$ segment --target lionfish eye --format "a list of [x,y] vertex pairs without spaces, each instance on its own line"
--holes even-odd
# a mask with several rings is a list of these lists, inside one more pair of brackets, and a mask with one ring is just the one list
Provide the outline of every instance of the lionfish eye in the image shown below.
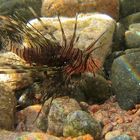
[[65,62],[64,60],[64,64],[67,64],[66,60]]

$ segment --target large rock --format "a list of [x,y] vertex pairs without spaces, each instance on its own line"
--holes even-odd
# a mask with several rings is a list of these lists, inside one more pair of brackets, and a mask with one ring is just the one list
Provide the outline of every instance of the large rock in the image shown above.
[[16,100],[13,92],[8,89],[9,88],[5,86],[7,85],[1,84],[0,85],[0,128],[8,130],[10,130],[14,129],[15,120],[15,116]]
[[31,105],[33,106],[29,106],[25,108],[24,109],[19,111],[18,113],[17,111],[16,122],[17,125],[16,126],[16,131],[24,131],[37,132],[41,132],[40,129],[39,130],[36,126],[36,121],[35,121],[37,117],[39,112],[41,109],[41,105]]
[[[50,100],[46,101],[43,107],[43,113],[46,115],[43,117],[46,117],[48,121],[49,122],[43,124],[47,126],[47,131],[50,135],[51,134],[58,136],[62,136],[63,134],[63,129],[66,118],[69,113],[74,111],[79,110],[81,109],[77,101],[71,98],[68,98],[65,97],[61,98],[57,98],[53,100],[50,108],[49,113],[48,112]],[[46,119],[41,118],[44,123],[44,121]],[[44,129],[46,127],[44,126],[43,126]],[[41,124],[41,119],[40,122]],[[42,125],[40,126],[42,127]]]
[[136,49],[134,50],[128,50],[125,52],[126,54],[119,57],[114,60],[112,67],[112,74],[111,78],[113,87],[119,104],[122,108],[127,110],[131,109],[136,105],[134,104],[140,103],[140,75],[139,77],[140,71],[140,49]]
[[93,136],[95,140],[100,140],[101,138],[101,130],[102,132],[101,124],[97,121],[90,115],[86,112],[78,110],[79,111],[76,111],[69,113],[65,122],[63,134],[65,136],[78,136],[86,134],[89,134]]
[[[99,47],[99,48],[93,51],[92,54],[95,59],[96,62],[96,60],[99,62],[97,62],[99,66],[102,66],[104,62],[106,57],[108,56],[111,51],[111,49],[112,39],[115,27],[115,21],[111,18],[108,16],[104,14],[93,14],[89,13],[91,14],[80,14],[78,15],[77,32],[77,36],[80,35],[80,37],[78,41],[75,45],[74,47],[76,48],[80,48],[82,50],[86,49],[91,43],[92,42],[98,39],[101,34],[105,31],[107,31],[102,38],[99,39],[99,40],[94,47]],[[41,18],[42,22],[48,27],[50,32],[52,32],[55,37],[61,45],[62,39],[61,31],[60,29],[60,25],[57,17],[52,17],[54,18]],[[66,36],[68,40],[70,40],[73,33],[73,28],[75,21],[75,17],[73,18],[60,17]],[[36,28],[41,31],[41,30],[45,30],[44,29],[40,23],[36,18],[35,20],[31,20],[30,23]]]
[[103,76],[99,75],[95,75],[95,78],[92,74],[86,73],[87,74],[83,74],[82,77],[81,82],[79,88],[81,91],[82,92],[84,93],[86,98],[89,102],[90,104],[93,103],[91,104],[96,103],[101,103],[108,99],[112,94],[111,92],[111,88],[109,83]]
[[44,75],[43,72],[40,72],[34,68],[33,69],[24,61],[16,55],[14,53],[10,52],[6,52],[4,53],[0,53],[0,83],[4,83],[9,89],[14,90],[18,90],[26,87],[30,85],[35,81],[41,79],[43,79]]
[[53,16],[59,13],[60,15],[65,16],[75,16],[77,12],[78,13],[82,13],[95,12],[105,13],[116,19],[118,19],[119,13],[119,1],[117,0],[103,0],[105,1],[99,0],[88,0],[84,1],[72,0],[56,0],[58,1],[52,0],[44,0],[42,4],[42,8],[41,10],[42,16]]
[[137,12],[140,12],[140,1],[138,0],[120,0],[120,16],[123,17],[124,17]]

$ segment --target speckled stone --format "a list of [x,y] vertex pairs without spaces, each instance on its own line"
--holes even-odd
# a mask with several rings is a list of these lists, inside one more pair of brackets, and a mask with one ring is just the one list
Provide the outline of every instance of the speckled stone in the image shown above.
[[112,94],[111,92],[111,88],[109,82],[102,76],[98,74],[97,73],[94,77],[94,75],[90,73],[84,73],[86,74],[82,74],[82,76],[79,88],[81,91],[82,92],[84,93],[86,98],[90,103],[90,104],[97,103],[101,103],[108,99]]
[[16,100],[14,95],[14,91],[13,93],[9,88],[8,90],[8,87],[3,84],[0,84],[0,128],[8,130],[12,130],[14,127],[15,120],[15,116]]
[[[81,109],[77,101],[71,98],[65,97],[61,97],[63,98],[58,98],[54,99],[52,103],[48,114],[48,106],[50,102],[50,100],[46,101],[43,107],[43,113],[47,115],[45,116],[47,119],[47,124],[44,123],[44,125],[47,125],[47,131],[50,135],[51,134],[58,136],[62,136],[63,134],[63,129],[64,123],[68,114],[71,112],[78,110],[80,110]],[[44,118],[41,119],[44,121]],[[41,123],[41,120],[40,121]],[[43,127],[44,129],[44,126]]]
[[66,136],[78,136],[86,134],[89,134],[93,136],[95,140],[100,140],[101,136],[101,131],[102,129],[100,123],[97,121],[89,114],[83,111],[77,110],[79,111],[76,111],[69,113],[65,122],[64,128],[63,131],[63,135]]

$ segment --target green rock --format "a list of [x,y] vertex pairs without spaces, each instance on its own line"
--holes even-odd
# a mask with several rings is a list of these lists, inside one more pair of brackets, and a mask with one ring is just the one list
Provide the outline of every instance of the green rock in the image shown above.
[[102,132],[101,124],[94,119],[91,115],[86,112],[79,110],[72,112],[68,115],[66,120],[65,123],[63,131],[63,135],[67,137],[68,136],[70,136],[74,137],[83,135],[88,134],[92,135],[95,139],[96,140],[100,140],[101,136],[101,130]]
[[[118,23],[117,24],[116,29],[114,35],[114,40],[115,44],[113,44],[113,51],[117,51],[127,49],[125,48],[130,48],[128,47],[126,47],[125,40],[125,34],[126,30],[128,30],[132,23],[133,24],[140,23],[140,12],[136,12],[138,13],[132,14],[124,18],[120,19]],[[135,47],[130,47],[132,48],[133,48]]]
[[131,109],[138,103],[140,103],[140,74],[140,49],[131,49],[124,52],[127,53],[115,59],[112,65],[111,76],[112,85],[119,104],[122,109],[126,109],[127,110]]
[[133,13],[139,12],[140,10],[140,0],[120,0],[120,17],[124,17],[129,15]]
[[140,23],[140,12],[138,12],[133,14],[132,14],[124,18],[119,21],[122,25],[123,23],[123,25],[125,28],[126,29],[130,28],[129,27],[129,25],[136,23]]
[[125,39],[127,48],[136,48],[140,47],[140,23],[135,23],[137,24],[132,24],[129,26],[129,30],[125,32]]
[[97,73],[94,77],[94,75],[90,73],[85,73],[87,74],[83,74],[82,77],[81,82],[79,87],[82,93],[83,92],[87,98],[87,100],[91,103],[102,103],[106,100],[112,95],[109,83],[108,82],[104,77],[98,74]]

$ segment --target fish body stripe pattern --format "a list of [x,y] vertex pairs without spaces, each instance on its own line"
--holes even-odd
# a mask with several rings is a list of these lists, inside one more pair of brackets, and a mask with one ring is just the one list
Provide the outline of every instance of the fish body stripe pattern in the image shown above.
[[[74,44],[77,42],[78,38],[76,39],[77,19],[77,15],[76,17],[73,34],[69,43],[68,42],[60,19],[58,15],[58,22],[59,22],[62,35],[63,42],[60,46],[59,42],[55,42],[51,41],[44,37],[41,33],[39,34],[34,34],[37,35],[36,39],[30,43],[30,46],[31,47],[26,47],[22,45],[22,47],[21,48],[19,42],[13,41],[12,39],[8,39],[7,48],[7,50],[11,51],[29,63],[35,63],[38,65],[46,65],[49,67],[55,66],[56,67],[63,67],[64,72],[67,74],[68,78],[72,75],[76,73],[90,72],[94,74],[101,66],[99,60],[98,60],[94,58],[93,57],[91,53],[98,48],[96,47],[95,49],[95,45],[99,39],[103,37],[107,30],[100,35],[97,40],[91,43],[85,50],[81,50],[78,48],[74,48]],[[14,22],[10,21],[11,19],[5,17],[4,19],[0,17],[0,19],[6,21],[2,24],[7,24],[8,22],[8,28],[10,24],[10,30],[13,29],[13,30],[18,26],[21,32],[17,34],[22,36],[23,33],[28,39],[29,37],[29,43],[30,41],[30,37],[32,40],[33,36],[30,34],[30,30],[25,25],[24,30],[23,32],[21,28],[20,29],[21,23],[21,22],[16,21]],[[4,30],[7,30],[6,26]],[[37,29],[35,31],[39,32]],[[32,29],[32,33],[34,29]]]
[[50,51],[50,48],[49,48],[45,46],[37,47],[39,46],[31,47],[24,47],[26,46],[21,47],[20,44],[14,43],[13,41],[9,40],[8,39],[8,43],[6,43],[7,45],[6,50],[10,51],[14,53],[20,57],[21,58],[25,60],[26,62],[31,64],[34,63],[37,65],[45,65],[54,66],[56,65],[57,67],[57,64],[51,63],[54,61],[55,62],[58,58],[53,57],[58,55],[58,51],[60,47],[54,49]]

